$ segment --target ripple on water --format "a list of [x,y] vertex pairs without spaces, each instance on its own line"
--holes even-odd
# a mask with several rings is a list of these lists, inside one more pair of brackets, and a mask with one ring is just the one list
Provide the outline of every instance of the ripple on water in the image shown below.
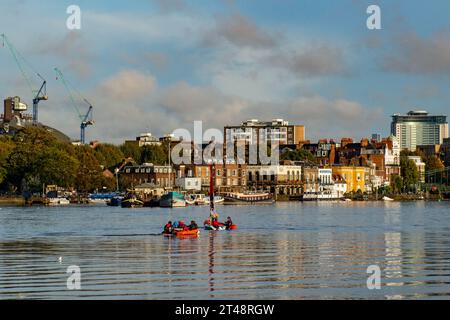
[[[374,203],[354,204],[343,203],[311,204],[290,203],[267,207],[220,207],[221,216],[231,215],[239,225],[239,230],[233,232],[211,233],[203,231],[197,239],[171,239],[158,235],[161,226],[169,219],[195,219],[203,222],[206,208],[194,207],[178,210],[150,209],[128,210],[107,207],[27,208],[4,208],[0,212],[0,298],[55,299],[326,299],[405,299],[448,298],[450,294],[450,223],[446,217],[448,208],[440,204],[411,205]],[[369,291],[366,287],[367,267],[372,264],[378,264],[382,271],[382,290]],[[67,268],[70,264],[80,266],[82,273],[82,289],[78,291],[66,290]]]

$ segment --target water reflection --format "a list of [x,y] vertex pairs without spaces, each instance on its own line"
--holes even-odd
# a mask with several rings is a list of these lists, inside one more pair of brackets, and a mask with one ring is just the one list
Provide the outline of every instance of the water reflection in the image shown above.
[[[166,211],[158,211],[150,217],[146,211],[121,211],[109,213],[112,219],[104,220],[107,211],[102,208],[90,213],[96,226],[76,233],[77,227],[84,224],[84,218],[76,216],[74,212],[61,212],[71,218],[72,225],[68,226],[55,221],[56,227],[50,230],[47,223],[35,223],[33,229],[10,213],[0,217],[5,234],[0,234],[0,298],[57,299],[256,299],[330,299],[385,298],[390,299],[440,297],[450,297],[450,225],[441,204],[422,206],[391,204],[340,205],[336,204],[317,205],[286,204],[268,208],[233,208],[233,217],[242,227],[236,232],[202,232],[199,238],[180,239],[168,238],[156,234],[167,217]],[[69,265],[80,265],[82,272],[82,291],[66,291],[66,270]],[[369,291],[366,287],[366,268],[372,264],[379,264],[382,270],[382,290]],[[203,212],[190,208],[181,214],[200,217]],[[38,217],[28,212],[28,219],[46,220],[40,211]],[[129,214],[125,227],[123,214]],[[64,257],[61,263],[57,257]]]

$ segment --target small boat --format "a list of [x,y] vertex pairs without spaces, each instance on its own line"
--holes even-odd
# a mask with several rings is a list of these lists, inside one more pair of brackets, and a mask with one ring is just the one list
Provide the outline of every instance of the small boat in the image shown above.
[[70,203],[70,202],[67,198],[61,197],[57,197],[55,198],[48,198],[48,200],[47,204],[50,206],[67,205],[71,204]]
[[167,208],[187,207],[186,206],[186,201],[184,195],[180,193],[176,192],[169,192],[161,197],[160,201],[160,207]]
[[121,207],[124,208],[138,208],[143,207],[144,203],[141,199],[139,199],[134,190],[129,190],[128,194],[125,196],[121,202]]
[[266,204],[270,205],[274,203],[275,201],[271,193],[263,192],[250,192],[246,193],[230,193],[224,196],[224,205],[245,205]]
[[200,233],[200,231],[199,229],[191,230],[175,229],[171,232],[173,233],[163,233],[163,235],[168,237],[172,236],[181,237],[198,237]]
[[109,206],[114,206],[116,207],[121,206],[121,203],[124,198],[125,197],[120,196],[116,196],[112,198],[107,202],[108,207]]
[[[186,203],[190,205],[210,205],[210,199],[203,194],[193,194],[185,197]],[[219,204],[224,202],[224,198],[221,196],[214,196],[214,202],[215,204]]]
[[89,202],[93,204],[103,204],[107,203],[114,197],[118,195],[115,193],[95,193],[89,195]]
[[232,230],[237,229],[237,225],[236,227],[230,226],[228,229],[225,223],[219,223],[215,227],[212,222],[214,218],[217,223],[218,215],[215,209],[216,199],[225,201],[225,198],[215,196],[215,179],[216,173],[214,164],[210,164],[210,192],[209,196],[210,214],[210,218],[204,221],[204,226],[205,230],[214,231]]
[[[214,204],[220,204],[224,202],[226,200],[221,196],[214,196]],[[205,204],[210,204],[210,199],[206,198],[205,199]]]
[[215,227],[210,224],[209,220],[206,220],[204,223],[204,229],[210,231],[221,231],[226,230],[226,226],[223,224],[221,224],[217,227]]
[[205,230],[214,231],[232,230],[234,230],[238,229],[237,225],[233,224],[232,224],[228,229],[224,223],[219,223],[219,227],[215,227],[211,225],[210,220],[205,220],[204,223],[204,228]]
[[393,201],[395,200],[386,196],[385,196],[381,199],[384,201]]

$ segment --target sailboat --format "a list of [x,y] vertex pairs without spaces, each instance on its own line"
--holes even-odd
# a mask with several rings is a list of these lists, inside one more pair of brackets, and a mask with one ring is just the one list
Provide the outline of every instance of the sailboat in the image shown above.
[[[216,165],[212,164],[209,166],[210,170],[210,189],[209,194],[210,214],[210,218],[204,221],[204,226],[205,230],[209,230],[218,231],[227,230],[226,224],[220,223],[214,227],[213,222],[213,218],[218,218],[218,215],[215,210],[215,192],[214,188],[215,184],[215,179],[216,173],[215,166]],[[235,226],[230,226],[229,230],[232,230],[238,228]]]

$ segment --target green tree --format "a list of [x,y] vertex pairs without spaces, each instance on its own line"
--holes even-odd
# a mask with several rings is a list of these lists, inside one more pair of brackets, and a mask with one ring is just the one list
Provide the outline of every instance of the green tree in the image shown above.
[[110,144],[99,144],[94,150],[94,154],[98,162],[105,168],[112,168],[123,161],[124,155],[120,147]]
[[403,186],[403,180],[401,176],[396,174],[394,175],[392,175],[391,180],[390,187],[393,192],[393,193],[398,194],[396,193],[401,193]]
[[74,186],[77,170],[78,172],[79,161],[75,158],[69,155],[67,152],[56,147],[48,147],[41,152],[37,160],[37,166],[40,170],[36,175],[40,183],[39,188],[41,184],[50,185],[57,185],[66,188],[70,188]]
[[103,171],[100,164],[94,155],[92,148],[88,146],[78,146],[76,149],[76,153],[79,164],[75,180],[75,186],[78,191],[88,193],[102,188],[104,179],[103,175]]
[[137,144],[133,143],[124,143],[119,147],[125,158],[131,158],[138,162],[141,160],[141,150],[139,146]]
[[[15,190],[36,192],[41,191],[43,185],[54,184],[69,188],[73,185],[75,174],[77,169],[78,163],[73,154],[73,146],[67,143],[64,143],[59,140],[50,132],[42,128],[36,127],[25,127],[18,132],[12,139],[14,147],[10,149],[2,167],[7,169],[7,174],[6,179],[9,185],[14,186]],[[6,149],[3,145],[2,149]]]
[[404,190],[410,191],[411,190],[418,184],[419,180],[419,174],[418,169],[414,161],[408,159],[404,157],[402,157],[401,162],[401,175],[403,180],[403,184]]
[[6,136],[2,136],[1,138],[0,136],[0,184],[2,184],[5,180],[7,176],[8,171],[7,164],[7,160],[14,149],[15,145],[11,138]]
[[162,165],[166,163],[168,163],[168,158],[167,154],[162,146],[150,145],[145,146],[141,147],[141,155],[140,162],[143,163],[152,163],[156,165]]
[[317,159],[314,156],[309,150],[301,149],[299,150],[293,150],[295,151],[288,150],[282,153],[280,158],[282,158],[280,160],[303,161],[308,161],[312,163],[317,163]]
[[435,170],[439,170],[444,169],[444,165],[442,162],[437,156],[433,155],[434,156],[429,157],[426,162],[426,170],[427,172]]

